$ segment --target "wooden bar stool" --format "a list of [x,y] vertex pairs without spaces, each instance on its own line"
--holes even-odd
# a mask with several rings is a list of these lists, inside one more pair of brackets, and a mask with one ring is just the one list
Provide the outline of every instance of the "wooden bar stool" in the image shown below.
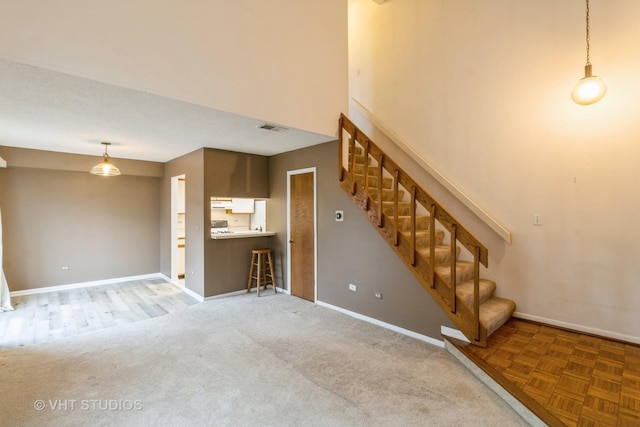
[[249,278],[247,288],[247,292],[250,292],[252,282],[255,278],[258,298],[260,295],[260,287],[264,285],[265,291],[270,283],[274,289],[274,293],[277,293],[275,279],[273,264],[272,260],[271,249],[256,249],[252,251],[252,256],[249,274]]

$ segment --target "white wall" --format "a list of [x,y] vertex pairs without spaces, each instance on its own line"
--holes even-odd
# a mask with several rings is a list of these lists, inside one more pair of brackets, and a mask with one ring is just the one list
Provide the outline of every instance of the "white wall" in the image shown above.
[[[350,96],[359,101],[423,157],[434,165],[513,234],[513,245],[506,244],[478,221],[462,222],[489,245],[490,269],[485,274],[498,280],[498,294],[515,300],[520,314],[629,340],[640,341],[640,301],[637,212],[640,207],[636,161],[640,157],[639,82],[640,3],[636,0],[591,0],[591,58],[595,74],[602,76],[610,87],[607,96],[597,104],[587,107],[575,105],[568,95],[582,74],[585,61],[585,5],[583,0],[543,0],[532,2],[502,0],[392,0],[379,5],[370,0],[349,0],[349,40]],[[461,206],[449,202],[454,215],[472,218]],[[367,122],[353,106],[350,112],[366,130]],[[533,226],[533,214],[543,214],[543,226]]]
[[347,78],[345,71],[347,60],[347,6],[345,0],[301,1],[297,0],[191,0],[187,1],[123,0],[88,2],[68,0],[0,0],[0,57],[10,60],[194,103],[217,109],[328,135],[335,134],[338,113],[346,108]]

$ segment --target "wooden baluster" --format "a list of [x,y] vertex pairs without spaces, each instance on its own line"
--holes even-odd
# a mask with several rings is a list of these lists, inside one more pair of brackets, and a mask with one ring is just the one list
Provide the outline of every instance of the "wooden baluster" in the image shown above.
[[364,174],[364,209],[368,211],[370,207],[369,198],[369,175],[368,171],[369,159],[369,145],[370,141],[367,139],[364,146],[364,158],[363,162]]
[[383,201],[382,197],[383,181],[382,183],[383,177],[383,168],[384,156],[385,155],[381,154],[378,163],[378,185],[380,190],[379,192],[378,215],[378,227],[381,228],[383,227]]
[[412,211],[411,216],[411,265],[415,267],[416,265],[416,187],[415,185],[412,187],[411,198]]
[[341,183],[344,179],[343,156],[343,143],[344,145],[343,136],[343,129],[344,119],[342,114],[339,119],[339,154],[338,158],[339,174],[339,180]]
[[457,239],[456,234],[457,226],[454,222],[451,227],[451,231],[450,242],[451,250],[450,254],[451,262],[451,274],[450,272],[451,282],[450,284],[451,288],[451,312],[455,314],[457,310],[456,295],[456,259]]
[[398,227],[399,223],[399,210],[398,206],[399,200],[398,201],[399,195],[399,171],[397,168],[394,172],[394,204],[393,208],[394,216],[394,226],[395,246],[399,246],[400,241],[399,240],[400,235]]
[[435,261],[435,250],[436,246],[435,229],[436,204],[432,204],[430,208],[430,220],[429,229],[430,251],[430,273],[431,286],[434,290],[436,286]]
[[351,192],[353,196],[354,195],[356,194],[356,181],[355,174],[356,170],[355,151],[356,147],[355,146],[355,142],[357,133],[357,129],[354,133],[354,134],[350,140],[351,150],[350,156],[351,170],[352,184],[352,188]]
[[480,303],[480,289],[479,291],[480,284],[480,247],[475,245],[474,264],[474,321],[475,339],[477,342],[480,338],[480,321],[479,319],[480,315],[479,311]]

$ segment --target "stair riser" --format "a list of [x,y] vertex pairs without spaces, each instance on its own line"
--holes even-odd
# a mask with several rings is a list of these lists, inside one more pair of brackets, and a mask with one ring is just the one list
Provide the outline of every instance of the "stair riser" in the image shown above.
[[[460,300],[472,310],[473,308],[473,291],[474,285],[472,281],[468,282],[465,282],[458,285],[456,294]],[[479,280],[479,303],[482,304],[494,297],[496,287],[495,282],[487,280]]]
[[[429,233],[421,233],[416,235],[416,247],[420,248],[423,247],[429,247],[430,243],[430,238]],[[444,233],[440,230],[436,230],[435,241],[436,245],[441,245],[443,241],[444,237]]]
[[[436,248],[435,256],[436,264],[439,266],[444,264],[448,265],[451,261],[451,251],[449,246],[440,246]],[[430,259],[430,247],[425,249],[420,249],[419,252],[428,262]],[[460,248],[456,246],[456,257],[458,257],[460,252]],[[456,281],[460,283],[462,282]]]
[[[410,216],[412,211],[412,207],[410,203],[402,202],[398,202],[398,214],[401,216]],[[393,202],[384,202],[383,208],[383,212],[386,216],[393,217],[394,215],[394,209]]]
[[[369,176],[368,183],[368,187],[371,189],[375,189],[379,188],[377,175],[375,176]],[[391,190],[393,186],[393,180],[390,178],[383,178],[383,189]],[[359,186],[363,187],[365,183],[364,176],[360,175],[356,175],[356,181]]]
[[[368,166],[367,168],[367,172],[369,176],[377,176],[378,174],[378,168],[375,166]],[[364,177],[364,169],[365,169],[364,165],[360,164],[356,164],[355,167],[355,174],[358,175],[363,175]]]
[[[383,202],[394,202],[394,190],[388,190],[382,189],[383,198]],[[370,198],[375,202],[379,201],[378,200],[378,195],[379,191],[376,189],[371,189],[368,193]],[[404,196],[404,191],[400,190],[398,192],[398,201],[402,200]]]
[[[473,267],[471,264],[463,263],[458,263],[456,270],[456,284],[459,284],[473,279]],[[438,274],[443,281],[450,284],[450,270],[449,266],[439,266],[436,267]]]
[[[398,218],[398,227],[399,231],[403,232],[407,231],[411,231],[411,217],[402,216]],[[430,224],[429,217],[419,216],[416,219],[416,231],[428,230]]]
[[[365,164],[365,160],[364,156],[362,155],[356,155],[355,157],[355,161],[357,165],[361,165]],[[369,164],[371,162],[370,157],[366,163],[367,164]]]

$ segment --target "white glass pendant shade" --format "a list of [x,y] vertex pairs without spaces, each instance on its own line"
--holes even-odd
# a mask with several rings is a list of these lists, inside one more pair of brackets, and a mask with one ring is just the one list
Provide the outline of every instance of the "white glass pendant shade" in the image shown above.
[[90,172],[91,174],[103,176],[117,176],[121,174],[120,171],[117,167],[110,163],[107,157],[105,157],[102,162],[93,167]]
[[585,77],[578,81],[578,82],[570,94],[574,102],[580,105],[590,105],[602,99],[606,93],[607,87],[603,79],[597,76],[592,76],[591,64],[585,66]]
[[109,162],[109,156],[107,152],[107,147],[111,144],[107,142],[101,142],[105,147],[105,151],[103,155],[103,161],[93,167],[90,171],[91,174],[102,176],[117,176],[121,174],[120,170],[116,166]]

